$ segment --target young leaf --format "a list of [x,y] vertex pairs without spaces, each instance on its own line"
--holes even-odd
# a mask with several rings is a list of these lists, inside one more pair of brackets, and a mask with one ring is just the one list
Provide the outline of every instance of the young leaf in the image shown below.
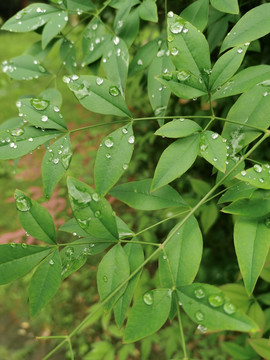
[[210,163],[220,171],[225,173],[226,167],[227,153],[226,144],[222,138],[221,136],[220,136],[216,133],[208,130],[201,134],[200,139],[200,153],[202,157],[203,157]]
[[60,13],[59,9],[53,6],[42,3],[36,3],[28,6],[20,11],[15,15],[5,22],[3,26],[2,25],[2,30],[5,30],[15,32],[27,32],[35,30],[43,25],[48,22],[52,15]]
[[258,331],[257,325],[247,316],[243,313],[236,309],[233,303],[230,302],[218,288],[207,284],[193,283],[194,284],[179,287],[177,293],[180,300],[185,311],[190,318],[201,326],[203,326],[210,330],[228,330],[246,332],[254,332]]
[[239,12],[238,0],[211,0],[211,5],[219,11],[232,14],[238,14]]
[[183,70],[180,71],[172,72],[167,72],[157,77],[158,81],[162,84],[178,97],[185,99],[191,99],[199,97],[207,94],[207,90],[200,80],[200,79],[190,73]]
[[69,167],[71,160],[72,156],[72,152],[71,148],[70,139],[68,135],[60,138],[52,145],[48,148],[43,158],[42,165],[42,174],[44,189],[44,193],[47,198],[50,197],[56,185],[63,176]]
[[[123,281],[127,279],[130,273],[129,261],[126,253],[120,244],[117,244],[104,256],[100,263],[98,267],[97,276],[97,284],[101,302],[107,298]],[[126,284],[109,300],[104,305],[105,310],[109,311],[117,300],[125,291],[127,284]]]
[[167,185],[155,191],[151,192],[151,187],[152,179],[146,179],[144,180],[130,182],[116,186],[109,193],[114,197],[125,203],[131,207],[140,210],[148,211],[161,209],[171,207],[182,207],[187,208],[187,205],[177,191],[172,188],[171,186]]
[[270,125],[270,120],[268,116],[270,109],[270,96],[265,87],[261,85],[262,86],[256,86],[241,95],[231,108],[227,116],[227,119],[236,121],[243,125],[228,123],[225,124],[222,134],[223,138],[227,138],[229,143],[228,144],[232,149],[232,155],[234,155],[240,151],[244,147],[261,135],[261,131],[255,130],[242,126],[245,124],[257,127],[266,130]]
[[102,238],[108,240],[113,240],[118,239],[118,232],[116,224],[116,220],[111,207],[109,203],[103,198],[93,189],[87,185],[73,178],[69,177],[67,181],[69,196],[72,210],[79,225],[89,234],[98,238]]
[[[194,135],[177,140],[168,147],[162,154],[157,165],[152,183],[152,191],[153,191],[169,183],[186,172],[192,165],[196,159],[198,152],[200,135]],[[177,163],[174,159],[178,159]]]
[[73,43],[66,39],[63,39],[59,50],[59,54],[62,61],[65,66],[70,73],[73,74],[75,73],[76,65],[76,50],[73,44]]
[[211,67],[209,48],[208,44],[203,34],[200,32],[191,24],[184,19],[170,12],[168,14],[168,32],[169,50],[172,55],[171,58],[177,70],[184,70],[191,73],[196,77],[202,79],[206,86],[208,82],[208,74]]
[[3,72],[7,74],[11,78],[17,80],[31,80],[42,76],[46,76],[50,74],[40,63],[37,59],[30,55],[23,55],[11,59],[7,61],[2,62],[2,68]]
[[265,261],[269,248],[270,230],[265,223],[265,219],[255,219],[239,217],[235,223],[234,232],[234,240],[236,253],[241,273],[244,281],[245,287],[249,295],[252,293]]
[[269,85],[270,71],[270,65],[258,65],[256,66],[252,66],[245,69],[241,71],[234,76],[219,89],[213,94],[212,98],[213,100],[239,94],[244,92],[250,89],[256,85],[260,83],[265,85]]
[[128,49],[124,41],[119,38],[118,36],[114,37],[112,42],[110,42],[106,47],[106,51],[103,56],[103,60],[102,61],[104,70],[107,77],[110,81],[117,85],[120,90],[122,95],[124,94],[128,70],[129,58],[129,54]]
[[[172,229],[168,236],[170,239],[164,248],[165,251],[159,256],[159,275],[161,286],[169,288],[175,286],[187,285],[192,283],[198,271],[202,254],[203,243],[200,229],[195,217],[190,217],[176,233],[175,231],[177,225]],[[171,238],[172,232],[174,234]],[[171,280],[173,276],[174,281]]]
[[129,66],[129,76],[132,76],[143,70],[149,66],[155,57],[159,47],[158,42],[155,40],[149,42],[140,48],[134,56]]
[[16,190],[14,195],[15,199],[16,207],[17,208],[20,221],[24,229],[32,236],[41,241],[51,244],[56,244],[56,236],[54,224],[53,220],[49,212],[35,201],[26,196],[22,191]]
[[207,25],[208,20],[209,4],[209,0],[197,0],[188,6],[181,12],[180,16],[191,23],[193,25],[202,32],[205,28]]
[[267,164],[260,166],[262,165],[255,164],[253,167],[246,170],[241,171],[240,173],[235,176],[238,180],[244,181],[255,187],[263,189],[267,189],[270,190],[270,175],[269,170],[270,172],[270,166]]
[[229,202],[236,201],[241,199],[250,198],[256,189],[256,188],[245,182],[239,182],[229,188],[228,189],[220,198],[218,202],[220,204],[225,202]]
[[249,343],[256,352],[258,354],[262,357],[266,359],[270,358],[270,340],[268,339],[262,338],[260,339],[248,339],[248,341]]
[[143,0],[143,1],[139,7],[138,9],[140,18],[146,21],[156,22],[158,21],[158,17],[157,10],[156,0]]
[[[135,288],[141,273],[141,271],[137,271],[139,272],[128,282],[128,285],[123,295],[119,298],[114,307],[114,315],[116,323],[118,327],[122,327],[125,317],[125,315],[131,302]],[[132,242],[127,244],[124,248],[124,250],[127,254],[130,268],[130,273],[132,273],[141,265],[144,260],[144,255],[142,247],[140,244],[133,244]]]
[[240,66],[244,58],[248,45],[246,44],[243,46],[238,47],[230,50],[221,56],[215,64],[209,77],[209,86],[212,92],[213,91],[221,86],[233,76]]
[[221,48],[221,52],[231,47],[234,47],[245,43],[250,42],[264,36],[270,32],[270,25],[269,21],[270,13],[270,4],[262,4],[252,9],[245,14],[236,24],[231,30],[224,40]]
[[113,186],[119,179],[127,168],[131,158],[133,152],[134,146],[134,139],[132,125],[133,124],[129,123],[128,124],[116,130],[110,134],[102,141],[101,145],[98,150],[96,159],[94,172],[95,178],[95,186],[100,195],[104,196]]
[[64,80],[68,85],[71,91],[73,91],[75,95],[82,105],[88,110],[102,114],[108,114],[118,116],[131,117],[130,112],[121,94],[120,89],[111,82],[109,80],[103,79],[99,77],[86,75],[78,77],[77,75],[74,75],[70,77],[65,77]]
[[129,343],[137,341],[155,333],[161,328],[167,319],[169,315],[171,304],[171,291],[168,289],[157,289],[145,293],[142,297],[137,300],[133,306],[130,313],[125,330],[123,342],[125,343]]
[[0,131],[0,160],[14,159],[18,158],[27,154],[39,146],[56,137],[62,134],[61,132],[54,130],[43,130],[32,127],[19,128],[19,123],[17,127],[8,131]]
[[61,283],[61,261],[58,250],[55,250],[52,254],[46,257],[38,267],[35,272],[31,280],[29,290],[29,299],[30,313],[32,317],[38,314],[43,307],[50,301],[57,291]]
[[191,120],[182,118],[183,119],[175,119],[171,121],[164,125],[155,132],[155,135],[164,136],[168,138],[179,138],[188,136],[194,134],[194,133],[202,131],[202,128],[195,122]]
[[50,41],[61,31],[62,31],[66,24],[68,20],[68,13],[65,11],[59,11],[52,14],[51,15],[49,20],[45,26],[42,33],[42,44],[43,50],[47,46]]
[[156,79],[156,76],[161,74],[165,72],[170,72],[174,70],[174,66],[171,61],[166,45],[164,44],[158,52],[156,56],[153,61],[149,67],[147,81],[148,95],[152,108],[154,112],[155,116],[164,116],[166,111],[170,96],[170,91],[162,86],[161,86],[160,82]]
[[62,116],[60,112],[58,107],[50,104],[49,101],[38,98],[34,98],[30,99],[28,98],[20,99],[21,105],[19,108],[20,113],[23,114],[24,119],[33,125],[41,128],[62,130],[66,130],[67,128]]
[[90,64],[96,61],[102,56],[110,38],[111,38],[102,22],[98,18],[94,18],[94,19],[90,21],[84,32],[82,43],[82,47],[84,56],[83,60],[85,64]]
[[44,257],[48,255],[51,249],[47,247],[35,246],[23,244],[17,244],[13,243],[9,244],[0,245],[0,285],[6,284],[15,280],[23,276],[33,269]]
[[227,206],[222,209],[222,212],[249,217],[255,218],[260,217],[266,215],[270,212],[270,197],[268,193],[268,198],[266,194],[266,196],[262,196],[258,197],[252,196],[251,199],[242,199],[238,200]]

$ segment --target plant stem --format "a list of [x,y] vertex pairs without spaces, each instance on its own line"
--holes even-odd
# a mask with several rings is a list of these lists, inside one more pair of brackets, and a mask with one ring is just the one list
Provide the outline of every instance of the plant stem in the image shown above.
[[75,129],[69,131],[69,133],[72,133],[85,130],[98,127],[111,125],[119,123],[126,123],[131,121],[129,120],[120,120],[112,122],[107,122],[96,124],[91,125]]
[[178,302],[179,301],[178,296],[176,291],[176,296],[175,298],[177,311],[177,315],[179,327],[180,335],[181,339],[180,339],[184,355],[184,359],[182,360],[188,360],[186,348],[186,344],[185,344],[183,328],[182,323],[180,311],[180,308]]
[[119,242],[122,243],[131,243],[145,245],[149,245],[159,247],[160,245],[161,244],[150,242],[139,241],[133,240],[124,240],[120,239]]

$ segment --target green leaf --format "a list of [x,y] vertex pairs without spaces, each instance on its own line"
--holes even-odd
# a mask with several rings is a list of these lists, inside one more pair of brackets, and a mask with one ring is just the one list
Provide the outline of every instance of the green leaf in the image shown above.
[[210,163],[220,171],[225,173],[226,167],[227,153],[226,144],[223,138],[216,133],[208,130],[201,134],[200,139],[200,153],[202,157],[203,157]]
[[263,133],[263,132],[243,126],[245,124],[257,127],[266,130],[270,124],[270,119],[268,115],[270,111],[270,96],[266,96],[268,95],[267,89],[263,86],[256,86],[241,95],[231,108],[227,116],[227,119],[236,121],[242,125],[230,123],[225,124],[222,134],[223,138],[228,139],[228,145],[231,147],[232,157],[243,148]]
[[184,19],[170,12],[168,14],[168,32],[169,50],[172,55],[171,58],[177,70],[184,70],[191,73],[196,77],[202,79],[206,86],[208,82],[208,74],[211,67],[209,48],[207,41],[202,33],[198,31],[195,27]]
[[225,341],[227,342],[222,342],[221,345],[222,350],[227,353],[233,358],[239,360],[248,360],[253,359],[254,354],[251,353],[253,352],[252,350],[249,346],[249,348],[241,346],[233,342],[231,342]]
[[131,117],[130,112],[120,91],[113,83],[108,80],[104,79],[94,76],[88,76],[86,75],[78,77],[77,75],[74,75],[70,77],[65,77],[65,81],[70,89],[75,95],[82,105],[88,110],[102,114],[105,114],[126,117]]
[[46,256],[47,256],[51,249],[47,247],[35,246],[23,244],[17,244],[13,243],[9,244],[0,245],[0,285],[6,284],[15,280],[25,275],[30,271]]
[[207,182],[199,179],[191,178],[190,177],[190,181],[192,188],[195,193],[201,197],[205,196],[211,189],[211,185]]
[[49,75],[49,73],[40,63],[36,58],[30,55],[23,55],[11,59],[7,61],[2,62],[2,68],[3,72],[7,74],[11,78],[17,80],[29,80],[36,79],[40,77]]
[[[203,243],[200,229],[195,217],[191,217],[185,222],[177,232],[175,231],[178,225],[178,224],[172,229],[168,236],[170,239],[164,248],[165,251],[159,256],[159,274],[160,282],[162,287],[172,288],[174,285],[178,286],[191,284],[193,281],[198,271],[202,254]],[[173,276],[174,281],[171,280]]]
[[29,98],[25,98],[20,100],[21,105],[19,108],[20,113],[23,114],[23,118],[33,125],[41,128],[62,130],[66,130],[67,128],[62,116],[60,112],[58,107],[50,104],[49,101],[38,98],[34,98],[30,99]]
[[16,190],[14,195],[19,218],[22,225],[25,230],[32,236],[41,241],[51,244],[56,244],[56,236],[54,224],[53,220],[49,212],[42,206],[35,201],[26,196],[22,191]]
[[138,9],[140,18],[146,21],[156,22],[158,21],[157,6],[155,0],[143,0],[143,1],[139,7]]
[[215,223],[219,215],[219,212],[215,202],[210,202],[209,204],[205,204],[202,208],[202,211],[200,216],[200,220],[202,228],[204,234],[206,234]]
[[229,24],[230,19],[231,21],[231,15],[227,15],[218,11],[215,8],[211,7],[209,9],[209,19],[207,31],[207,38],[209,45],[211,54],[215,48],[216,49],[217,46],[220,46],[226,35],[228,30]]
[[[5,121],[0,124],[0,136],[2,137],[3,134],[1,134],[7,130],[16,130],[20,128],[24,125],[24,120],[19,117],[14,117]],[[16,133],[14,132],[13,132],[14,134]]]
[[102,142],[98,150],[96,159],[94,172],[95,180],[95,186],[98,192],[103,196],[108,192],[119,179],[127,168],[131,158],[133,152],[134,146],[134,140],[132,124],[128,122],[128,124],[116,130],[107,136]]
[[220,87],[233,76],[240,66],[244,58],[248,45],[245,44],[244,46],[240,46],[232,49],[228,51],[219,58],[215,64],[210,75],[209,80],[209,86],[212,92],[213,91]]
[[82,47],[84,56],[83,60],[85,64],[90,64],[96,61],[102,56],[110,38],[111,38],[102,22],[99,19],[95,18],[90,22],[85,29],[82,42]]
[[154,112],[155,116],[164,116],[166,111],[170,96],[170,91],[162,86],[161,86],[160,82],[156,79],[156,76],[161,74],[165,71],[171,72],[175,69],[169,56],[168,57],[169,53],[167,49],[167,45],[164,44],[158,52],[156,56],[153,61],[149,67],[148,72],[147,84],[148,88],[148,95],[152,108]]
[[114,23],[114,28],[115,34],[124,40],[128,48],[130,47],[136,38],[137,35],[139,30],[140,22],[139,13],[138,9],[134,9],[125,17],[121,19]]
[[[97,276],[97,284],[101,302],[105,300],[121,283],[127,279],[130,273],[129,261],[126,253],[120,244],[117,244],[104,256],[100,263],[98,267]],[[127,284],[127,282],[120,290],[103,305],[106,311],[110,310],[114,304],[125,291]]]
[[239,217],[235,223],[234,232],[234,240],[236,253],[241,273],[244,281],[245,287],[249,295],[252,294],[254,288],[261,271],[262,271],[269,248],[270,230],[265,223],[263,219],[255,219]]
[[56,7],[42,3],[36,3],[28,6],[20,11],[15,15],[5,22],[3,26],[2,25],[2,30],[5,30],[15,32],[27,32],[35,30],[43,25],[49,21],[52,15],[60,13],[61,15],[61,11]]
[[184,119],[175,119],[162,126],[162,127],[155,132],[155,135],[164,136],[168,138],[179,138],[188,136],[193,134],[194,133],[202,131],[202,128],[195,122],[191,120],[182,118]]
[[269,21],[270,13],[270,4],[263,4],[256,7],[247,12],[236,24],[231,30],[224,40],[221,49],[223,51],[231,47],[233,47],[255,40],[264,36],[270,32],[270,25]]
[[181,12],[180,16],[191,23],[193,25],[198,29],[201,31],[203,31],[207,25],[208,21],[209,4],[209,0],[197,0],[188,6]]
[[[196,159],[198,152],[200,135],[193,135],[188,137],[177,140],[167,147],[160,157],[158,164],[156,168],[152,184],[152,191],[153,191],[169,183],[186,172],[192,165]],[[179,161],[175,162],[176,157]]]
[[159,47],[158,42],[155,40],[149,42],[140,48],[139,49],[134,56],[129,66],[129,76],[132,76],[143,70],[149,66],[155,57]]
[[228,189],[220,198],[218,202],[220,204],[225,202],[229,202],[247,198],[250,198],[256,189],[256,188],[245,182],[239,182],[229,188]]
[[104,53],[102,61],[104,70],[107,77],[110,81],[117,85],[117,86],[121,91],[122,95],[124,93],[125,89],[127,74],[128,73],[129,55],[128,48],[123,40],[116,36],[114,37],[112,42],[109,42]]
[[183,70],[180,71],[172,72],[167,72],[157,77],[158,81],[162,84],[178,97],[186,99],[196,99],[196,98],[207,94],[207,91],[202,82],[203,81],[190,73]]
[[260,334],[263,335],[266,322],[265,314],[260,305],[257,301],[254,301],[250,306],[248,310],[247,314],[258,326],[260,330]]
[[249,343],[256,352],[258,354],[264,358],[266,359],[270,358],[270,341],[269,339],[265,339],[261,338],[263,339],[248,339],[248,341]]
[[49,53],[56,42],[57,40],[55,37],[54,39],[50,41],[50,42],[46,47],[44,50],[42,47],[42,42],[40,41],[38,41],[34,43],[28,48],[24,54],[26,55],[30,55],[39,61],[43,61]]
[[257,218],[266,215],[270,212],[270,194],[260,194],[263,196],[254,196],[258,193],[257,192],[249,199],[242,199],[235,201],[231,204],[227,206],[222,209],[222,212],[249,217]]
[[240,311],[236,309],[234,305],[224,295],[219,289],[211,285],[198,283],[194,283],[190,285],[179,287],[177,293],[180,300],[185,311],[190,318],[201,326],[205,327],[210,330],[228,330],[246,332],[257,332],[258,330],[257,326],[250,318]]
[[47,46],[50,41],[60,32],[62,31],[66,24],[68,20],[68,13],[65,11],[59,11],[52,14],[51,15],[49,20],[45,26],[42,33],[42,44],[43,50]]
[[249,183],[249,184],[258,188],[270,190],[270,175],[269,170],[270,172],[270,166],[267,164],[261,166],[261,165],[256,164],[251,168],[242,171],[238,174],[235,177],[240,180]]
[[71,148],[70,139],[68,135],[67,135],[57,140],[54,144],[47,148],[47,150],[43,158],[42,165],[42,174],[44,189],[44,193],[47,198],[50,197],[55,187],[59,181],[63,176],[69,167],[71,160],[72,156],[72,152]]
[[60,92],[60,91],[55,88],[48,88],[39,94],[39,98],[50,102],[50,105],[60,108],[62,104],[62,96]]
[[155,191],[151,192],[151,187],[152,179],[146,179],[144,180],[130,182],[116,186],[109,193],[114,197],[125,203],[131,207],[140,210],[149,211],[153,210],[157,210],[170,207],[182,207],[187,208],[187,205],[177,191],[172,188],[171,186],[167,185]]
[[211,1],[211,5],[219,11],[232,14],[238,14],[239,12],[238,0],[209,0]]
[[250,301],[244,286],[241,284],[230,283],[232,284],[227,284],[220,286],[220,290],[232,301],[234,305],[242,311],[245,312],[247,311],[250,305]]
[[219,89],[213,94],[212,98],[213,100],[239,94],[244,92],[250,89],[254,86],[260,83],[262,84],[269,85],[270,71],[270,65],[258,65],[256,66],[252,66],[245,69],[241,71],[234,76]]
[[67,181],[68,189],[72,211],[79,225],[89,234],[98,238],[102,238],[108,240],[113,240],[118,239],[118,232],[114,215],[111,207],[107,200],[99,196],[99,194],[93,189],[87,185],[73,178],[69,177]]
[[136,301],[131,310],[127,323],[125,330],[123,342],[128,343],[137,341],[155,333],[161,328],[167,319],[169,315],[171,304],[171,293],[169,289],[156,289],[146,293],[140,298]]
[[91,0],[67,0],[67,7],[70,11],[71,10],[78,12],[78,11],[81,12],[95,10],[95,6],[92,2]]
[[61,261],[58,249],[50,255],[39,265],[34,274],[31,280],[29,290],[29,300],[30,312],[32,317],[38,314],[43,307],[47,304],[56,293],[61,283]]
[[[131,302],[135,288],[140,277],[141,271],[138,271],[136,275],[128,282],[128,285],[123,295],[119,298],[114,307],[114,315],[116,323],[118,327],[122,327],[125,317],[125,315]],[[124,251],[126,252],[128,258],[130,269],[130,273],[132,273],[143,263],[144,259],[144,255],[142,247],[140,244],[134,244],[131,242],[124,247]]]
[[[233,157],[229,156],[227,159],[226,166],[227,164],[225,173],[218,171],[218,173],[216,179],[216,183],[225,177],[223,176],[226,175],[227,175],[226,179],[224,181],[224,185],[228,187],[229,186],[230,186],[232,181],[233,181],[235,176],[237,175],[239,171],[243,170],[245,166],[245,163],[243,162],[238,162],[240,161],[240,157],[234,156]],[[237,163],[237,167],[233,170],[232,169]],[[229,173],[230,171],[230,175]]]
[[55,138],[61,134],[61,132],[54,130],[44,130],[38,129],[31,127],[20,128],[18,123],[18,127],[9,131],[8,130],[0,132],[0,159],[3,160],[11,159],[15,159],[27,154],[41,145],[54,138]]
[[73,44],[73,43],[66,39],[63,39],[63,40],[61,43],[59,50],[59,54],[62,61],[68,71],[73,74],[75,73],[76,65],[77,65],[76,60],[76,50]]

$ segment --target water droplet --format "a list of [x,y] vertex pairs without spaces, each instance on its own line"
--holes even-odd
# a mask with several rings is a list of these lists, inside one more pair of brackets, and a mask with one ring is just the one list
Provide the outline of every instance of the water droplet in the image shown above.
[[55,112],[59,112],[61,110],[56,106],[54,106],[53,109]]
[[30,137],[28,140],[29,142],[33,142],[33,138]]
[[166,260],[167,258],[166,254],[165,256],[164,254],[163,259]]
[[206,333],[207,332],[207,328],[204,326],[200,324],[200,325],[197,326],[197,329],[202,333]]
[[88,256],[92,254],[92,252],[90,248],[88,247],[89,248],[85,247],[83,250],[83,255]]
[[246,176],[247,173],[244,169],[242,172],[241,170],[241,175],[244,176]]
[[184,28],[183,31],[183,33],[187,33],[189,30],[186,28]]
[[129,133],[128,132],[128,131],[125,127],[123,130],[122,128],[122,133],[125,134]]
[[67,247],[65,251],[65,255],[68,257],[71,257],[74,253],[74,248],[70,247]]
[[177,34],[181,32],[183,28],[183,24],[182,26],[179,22],[176,22],[172,24],[170,28],[170,31],[175,34]]
[[187,80],[190,76],[191,75],[186,72],[187,71],[182,70],[184,71],[178,71],[177,74],[177,78],[179,81],[183,81]]
[[107,138],[104,142],[105,146],[108,148],[109,148],[113,147],[114,143],[112,138],[111,137]]
[[133,144],[134,144],[135,140],[135,137],[134,136],[130,136],[128,140],[128,143]]
[[96,79],[96,84],[98,85],[102,85],[102,84],[104,81],[102,78],[98,77]]
[[173,47],[175,48],[172,48],[171,52],[170,50],[171,55],[176,56],[178,53],[179,52],[177,48]]
[[99,197],[98,193],[94,193],[92,196],[92,199],[96,202],[98,202],[100,198]]
[[21,101],[17,101],[16,103],[16,107],[20,108],[22,105]]
[[16,243],[12,242],[14,243],[12,243],[9,245],[13,248],[16,247]]
[[147,305],[152,305],[153,303],[153,298],[150,292],[148,292],[144,294],[143,299],[144,303]]
[[69,149],[65,149],[63,152],[63,153],[61,157],[61,162],[64,168],[67,170],[70,164],[72,156],[72,154]]
[[27,249],[27,244],[25,243],[23,243],[22,242],[21,247],[25,249],[26,247]]
[[52,160],[55,165],[57,165],[59,162],[59,158],[55,158]]
[[161,57],[164,56],[165,52],[165,50],[161,49],[163,50],[159,50],[157,54],[157,57]]
[[37,110],[41,110],[41,111],[46,109],[49,105],[49,101],[36,98],[30,100],[32,106]]
[[[164,74],[163,75],[162,77],[164,77],[162,78],[168,81],[172,79],[173,75],[172,72],[168,72]],[[161,89],[162,91],[162,88]]]
[[241,49],[240,47],[237,51],[237,53],[241,54],[243,51],[242,47]]
[[204,320],[204,315],[201,311],[197,311],[195,314],[195,317],[198,322],[200,322]]
[[137,64],[137,65],[142,66],[143,65],[143,61],[140,59],[138,59]]
[[207,144],[203,144],[200,146],[200,150],[204,152],[205,151],[207,150],[208,146]]
[[29,211],[32,205],[31,200],[25,196],[23,195],[19,195],[15,194],[16,208],[20,211],[24,212]]
[[174,15],[172,11],[169,11],[167,15],[169,18],[172,18]]
[[51,259],[50,261],[49,259],[49,264],[52,265],[54,265],[54,261]]
[[266,218],[268,219],[265,219],[264,223],[269,229],[270,227],[270,218]]
[[264,183],[264,179],[262,178],[259,179],[260,183]]
[[199,299],[201,299],[205,297],[205,294],[202,288],[199,288],[195,290],[194,293],[195,297]]
[[226,302],[223,307],[223,308],[226,313],[231,315],[231,314],[235,313],[236,309],[234,305],[230,302]]
[[128,164],[123,164],[123,170],[127,170],[128,166]]
[[47,122],[48,120],[48,116],[44,115],[41,117],[41,121],[43,122]]
[[46,72],[46,69],[41,65],[38,66],[39,71],[43,73]]
[[217,160],[217,158],[213,158],[213,161],[216,162]]
[[103,281],[106,282],[108,282],[108,278],[105,274],[103,277]]
[[101,213],[98,209],[96,212],[95,210],[95,216],[96,218],[100,218],[101,217]]
[[105,155],[107,159],[110,159],[111,157],[111,155],[107,153],[106,155]]
[[211,136],[213,140],[214,138],[214,140],[218,138],[219,134],[218,136],[218,133],[213,133]]
[[109,89],[109,91],[110,95],[114,96],[118,96],[120,93],[119,89],[115,86],[111,86]]
[[253,168],[254,168],[254,169],[257,173],[261,173],[262,172],[262,168],[259,164],[255,164]]
[[224,300],[222,296],[218,295],[212,295],[208,297],[208,301],[210,305],[214,307],[218,307],[222,305],[224,302]]

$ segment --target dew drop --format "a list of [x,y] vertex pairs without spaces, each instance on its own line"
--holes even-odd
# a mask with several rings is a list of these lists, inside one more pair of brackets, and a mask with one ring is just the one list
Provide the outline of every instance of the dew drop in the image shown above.
[[102,84],[104,81],[102,78],[98,77],[96,79],[96,84],[98,85],[102,85]]
[[241,170],[241,175],[244,176],[246,176],[247,173],[244,169],[242,172]]
[[143,64],[143,63],[142,59],[138,59],[137,64],[137,65],[142,66]]
[[269,229],[270,227],[270,218],[266,218],[268,219],[265,219],[264,223]]
[[134,136],[130,136],[128,140],[128,143],[133,144],[134,144],[135,140],[135,137]]
[[111,157],[111,155],[107,153],[106,155],[105,155],[107,159],[110,159]]
[[54,112],[59,112],[61,110],[56,106],[53,107]]
[[236,309],[234,305],[230,302],[226,302],[223,307],[223,308],[226,313],[231,315],[231,314],[235,313]]
[[95,216],[96,218],[100,218],[101,217],[101,213],[98,209],[96,212],[95,210]]
[[264,183],[264,179],[262,178],[259,179],[260,183]]
[[195,297],[199,299],[201,299],[205,297],[205,294],[202,288],[199,288],[195,290],[194,293]]
[[103,281],[106,282],[108,282],[108,278],[105,274],[103,277]]
[[178,71],[177,74],[177,78],[179,81],[183,81],[187,80],[190,76],[191,75],[186,72],[187,71],[181,70],[183,71]]
[[55,158],[51,161],[56,165],[59,163],[59,158]]
[[127,170],[128,168],[128,164],[123,164],[123,170]]
[[152,305],[153,303],[153,298],[150,292],[148,292],[144,294],[143,299],[144,303],[147,305]]
[[204,315],[201,311],[197,311],[195,314],[195,317],[198,322],[200,322],[204,320]]
[[183,24],[182,26],[179,22],[176,22],[172,24],[170,28],[170,30],[173,34],[177,34],[181,32],[183,28]]
[[179,52],[177,48],[172,48],[171,52],[170,50],[171,55],[176,56],[178,53]]
[[100,199],[98,194],[96,193],[95,192],[92,196],[92,199],[96,202],[100,201],[98,200]]
[[33,138],[31,136],[28,140],[29,142],[33,142]]
[[43,122],[47,122],[48,120],[48,116],[44,115],[41,117],[41,121]]
[[207,332],[207,328],[204,326],[200,324],[200,325],[197,326],[197,329],[202,333],[206,333]]
[[255,164],[253,168],[254,168],[254,169],[257,173],[261,173],[262,172],[262,168],[259,164]]
[[108,148],[112,148],[114,144],[113,139],[110,137],[108,138],[104,141],[105,146]]
[[65,251],[65,255],[68,257],[71,257],[74,253],[74,248],[70,247],[67,247]]
[[16,208],[20,211],[24,212],[29,211],[32,205],[31,200],[25,196],[23,195],[16,195],[15,193],[15,196]]
[[237,53],[241,54],[243,51],[242,47],[241,49],[240,47],[237,51]]
[[54,265],[54,261],[51,259],[49,262],[50,265]]
[[172,11],[169,11],[167,15],[169,18],[172,18],[174,15]]
[[31,105],[37,110],[41,110],[41,111],[46,109],[49,105],[49,101],[36,98],[30,100]]
[[16,243],[12,242],[14,243],[12,243],[9,245],[13,248],[16,247]]
[[213,140],[214,138],[214,140],[218,138],[218,134],[217,133],[213,133],[211,136]]
[[120,93],[119,89],[115,86],[111,86],[109,89],[109,91],[110,95],[114,96],[118,96]]
[[208,301],[211,306],[213,307],[217,307],[221,306],[224,302],[224,300],[222,296],[218,295],[212,295],[208,297]]
[[23,243],[22,242],[21,247],[25,249],[26,247],[27,249],[27,244],[25,243]]
[[128,132],[128,131],[125,127],[123,130],[122,128],[122,133],[125,134],[129,133]]

